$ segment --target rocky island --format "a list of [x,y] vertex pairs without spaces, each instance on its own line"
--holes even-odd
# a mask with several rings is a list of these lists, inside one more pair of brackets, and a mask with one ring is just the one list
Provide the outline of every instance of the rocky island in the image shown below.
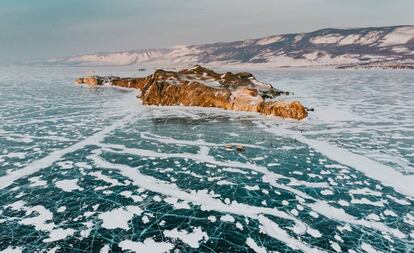
[[91,76],[77,79],[75,83],[96,86],[105,85],[139,89],[141,92],[140,99],[142,99],[144,105],[183,106],[215,107],[230,110],[257,112],[262,114],[300,120],[306,118],[308,113],[306,109],[300,102],[296,101],[289,102],[283,101],[276,101],[277,97],[284,95],[289,95],[289,93],[275,89],[272,85],[260,82],[251,74],[246,72],[236,73],[229,72],[222,74],[217,73],[211,70],[198,65],[192,68],[186,69],[177,72],[173,71],[157,70],[153,74],[146,77],[127,78],[123,78],[112,76]]

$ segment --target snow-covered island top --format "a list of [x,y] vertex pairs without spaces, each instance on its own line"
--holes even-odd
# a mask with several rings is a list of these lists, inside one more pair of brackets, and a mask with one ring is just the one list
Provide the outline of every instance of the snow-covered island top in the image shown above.
[[236,73],[227,72],[223,74],[217,73],[211,70],[198,65],[196,67],[181,70],[177,72],[173,71],[157,70],[152,74],[146,77],[124,78],[109,76],[104,77],[100,76],[93,76],[76,79],[76,83],[96,86],[105,85],[139,89],[141,92],[141,98],[144,105],[183,106],[216,107],[231,110],[257,112],[265,115],[269,115],[300,120],[307,117],[307,109],[298,101],[289,102],[276,100],[280,95],[289,95],[289,93],[275,89],[272,85],[260,82],[251,74],[246,72]]

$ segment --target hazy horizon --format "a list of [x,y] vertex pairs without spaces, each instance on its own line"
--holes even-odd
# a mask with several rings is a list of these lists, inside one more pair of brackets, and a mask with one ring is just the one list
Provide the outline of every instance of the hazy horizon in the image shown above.
[[46,0],[39,2],[24,0],[15,1],[5,0],[0,3],[0,56],[0,63],[10,63],[31,60],[99,52],[124,51],[151,48],[163,48],[179,45],[200,44],[257,38],[279,34],[306,32],[328,28],[387,26],[414,24],[414,18],[411,13],[414,8],[414,2],[407,0],[388,1],[384,0],[367,0],[362,2],[357,0],[344,1],[338,0],[296,0],[290,1],[264,0],[252,2],[247,0],[230,0],[226,1],[212,0],[187,2],[183,0],[166,1],[156,0],[152,2],[127,0],[117,1],[109,0],[84,2],[79,0],[68,2]]

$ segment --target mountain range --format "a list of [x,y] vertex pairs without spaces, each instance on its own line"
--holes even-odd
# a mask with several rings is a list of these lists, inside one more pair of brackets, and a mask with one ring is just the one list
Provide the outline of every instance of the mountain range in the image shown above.
[[392,26],[388,27],[348,28],[328,28],[306,33],[300,33],[268,36],[263,38],[200,45],[178,46],[161,49],[144,49],[121,52],[97,53],[68,57],[50,59],[40,62],[32,62],[32,64],[71,66],[122,66],[126,65],[149,66],[188,66],[197,64],[212,65],[225,65],[247,67],[292,67],[329,66],[341,68],[352,67],[377,67],[414,66],[414,26]]

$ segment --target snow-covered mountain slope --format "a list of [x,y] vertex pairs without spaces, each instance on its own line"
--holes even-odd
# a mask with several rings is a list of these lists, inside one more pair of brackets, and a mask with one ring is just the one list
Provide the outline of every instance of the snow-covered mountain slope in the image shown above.
[[46,64],[51,65],[76,65],[83,66],[100,65],[104,66],[111,65],[120,65],[118,66],[137,64],[144,62],[150,61],[160,57],[172,50],[167,49],[151,49],[145,50],[138,50],[123,52],[105,53],[89,54],[71,57],[61,58],[55,58],[47,60]]
[[48,64],[73,65],[128,65],[132,64],[162,66],[185,66],[197,64],[218,65],[239,65],[244,66],[249,65],[269,67],[300,66],[342,66],[384,64],[414,64],[414,26],[395,26],[391,27],[356,28],[338,29],[328,28],[309,33],[278,35],[257,39],[252,39],[240,41],[188,46],[178,46],[166,49],[152,50],[140,50],[127,52],[94,54],[50,60]]

